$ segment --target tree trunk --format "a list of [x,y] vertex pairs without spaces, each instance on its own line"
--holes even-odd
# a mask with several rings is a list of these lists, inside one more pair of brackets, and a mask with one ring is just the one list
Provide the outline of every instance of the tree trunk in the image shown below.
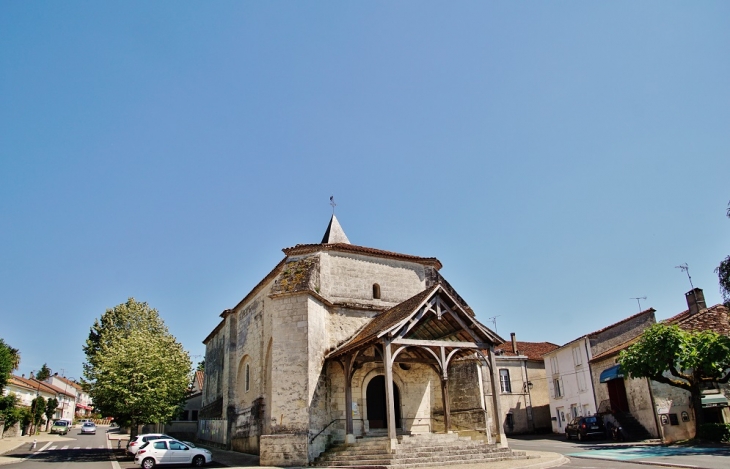
[[701,390],[698,386],[693,386],[691,393],[691,400],[695,418],[695,439],[699,429],[705,422],[701,399],[702,399],[702,395]]

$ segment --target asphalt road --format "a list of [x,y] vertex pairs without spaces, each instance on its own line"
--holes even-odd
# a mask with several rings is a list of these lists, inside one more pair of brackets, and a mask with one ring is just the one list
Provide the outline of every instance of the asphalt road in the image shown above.
[[7,457],[17,458],[19,462],[5,465],[3,469],[21,468],[26,469],[48,469],[49,462],[55,464],[54,469],[70,469],[71,464],[76,469],[110,469],[111,454],[107,448],[106,428],[100,428],[95,435],[81,435],[79,426],[71,430],[67,436],[72,440],[49,443],[41,441],[37,443],[35,450],[31,449],[29,444],[24,445],[5,455]]
[[726,446],[710,447],[687,447],[617,443],[610,440],[591,440],[586,442],[568,441],[558,435],[544,435],[513,438],[509,438],[509,447],[515,449],[556,452],[566,455],[571,462],[561,467],[591,469],[616,468],[628,468],[637,469],[637,463],[642,464],[714,469],[730,469],[730,447]]

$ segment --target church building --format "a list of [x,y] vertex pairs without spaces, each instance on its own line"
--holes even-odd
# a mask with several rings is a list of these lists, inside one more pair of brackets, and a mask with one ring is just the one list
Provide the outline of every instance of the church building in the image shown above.
[[499,398],[500,382],[495,363],[495,347],[505,341],[478,321],[470,307],[438,272],[442,266],[438,259],[398,253],[351,244],[334,214],[320,244],[300,244],[283,250],[285,256],[237,305],[222,312],[220,324],[204,339],[206,370],[197,438],[231,449],[260,455],[261,465],[298,466],[311,464],[328,449],[337,444],[355,445],[369,437],[380,437],[389,452],[395,453],[406,438],[459,434],[482,440],[489,446],[507,448],[502,424],[492,416],[501,416]]

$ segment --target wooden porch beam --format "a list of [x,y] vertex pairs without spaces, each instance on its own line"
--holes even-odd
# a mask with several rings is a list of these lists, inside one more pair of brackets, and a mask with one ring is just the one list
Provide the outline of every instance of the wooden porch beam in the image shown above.
[[488,344],[476,342],[450,341],[426,340],[398,338],[392,340],[392,344],[430,347],[442,347],[459,348],[482,349],[487,349],[491,346]]

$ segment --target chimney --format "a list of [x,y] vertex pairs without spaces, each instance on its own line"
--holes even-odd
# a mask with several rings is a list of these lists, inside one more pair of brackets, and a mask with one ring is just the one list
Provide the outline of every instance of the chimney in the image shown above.
[[511,334],[512,350],[513,353],[516,354],[518,353],[517,346],[516,335],[513,331]]
[[701,310],[707,308],[706,303],[702,289],[698,288],[693,289],[685,294],[690,316],[693,315]]

